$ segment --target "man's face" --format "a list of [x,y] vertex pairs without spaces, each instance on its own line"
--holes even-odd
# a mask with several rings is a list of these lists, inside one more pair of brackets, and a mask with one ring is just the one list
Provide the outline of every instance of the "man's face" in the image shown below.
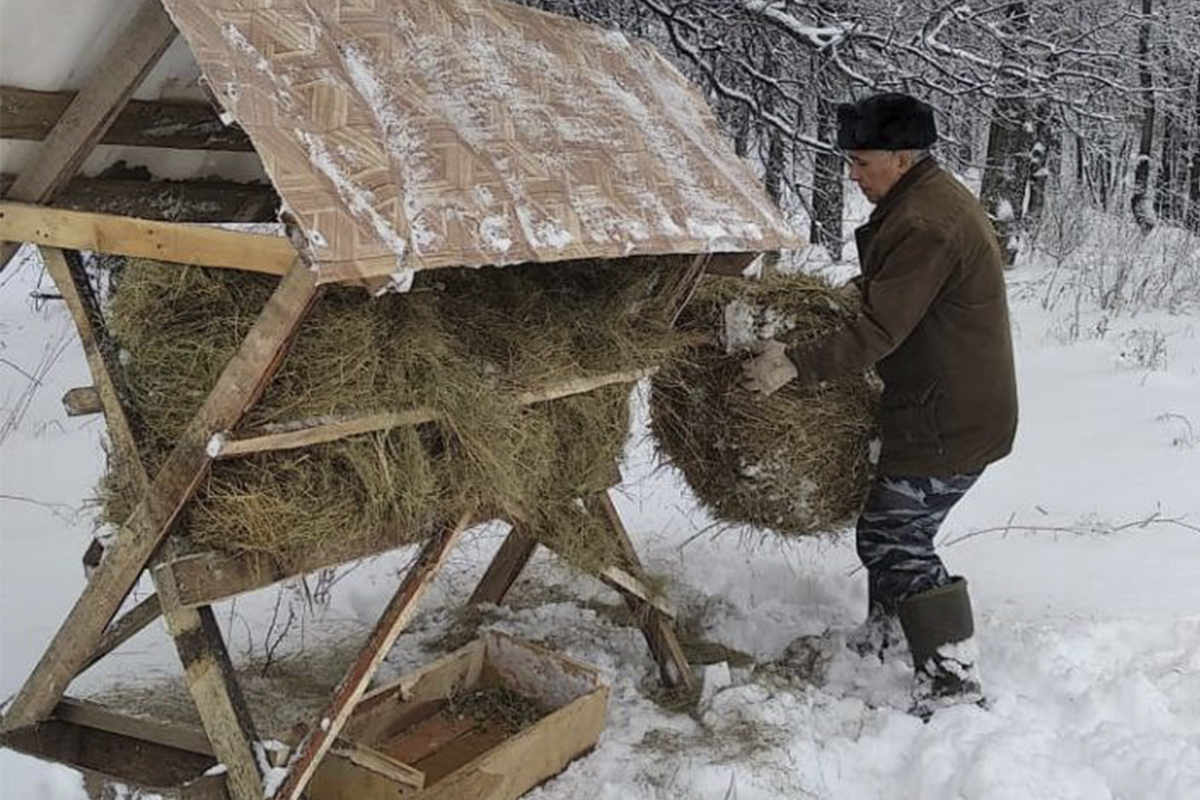
[[850,177],[859,187],[869,202],[877,205],[897,182],[910,164],[910,159],[899,151],[879,150],[849,150]]

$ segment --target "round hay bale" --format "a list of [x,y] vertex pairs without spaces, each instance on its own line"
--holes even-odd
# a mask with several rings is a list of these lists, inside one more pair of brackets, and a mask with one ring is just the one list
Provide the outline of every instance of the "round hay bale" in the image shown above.
[[[260,454],[216,463],[182,518],[187,534],[208,548],[269,554],[284,563],[294,554],[362,549],[362,544],[394,545],[414,541],[468,509],[513,520],[586,566],[605,555],[594,552],[593,520],[578,511],[574,498],[599,488],[621,454],[629,432],[628,386],[616,385],[573,397],[521,407],[514,396],[563,379],[594,376],[658,364],[680,344],[656,301],[663,282],[690,256],[421,272],[411,293],[373,298],[360,289],[330,287],[301,325],[291,353],[243,424],[250,426],[428,406],[441,414],[436,422],[364,435],[302,449]],[[106,312],[121,349],[122,377],[151,475],[160,466],[249,329],[277,281],[261,275],[131,260],[116,272]],[[127,467],[112,459],[99,493],[106,520],[120,525],[138,501]]]
[[803,275],[786,275],[755,282],[732,278],[706,279],[679,319],[680,329],[694,341],[653,378],[650,404],[652,429],[663,455],[680,470],[702,503],[720,521],[766,529],[788,536],[807,536],[838,530],[859,510],[870,472],[868,456],[875,429],[878,383],[866,374],[803,388],[790,384],[764,399],[736,387],[751,344],[773,338],[791,346],[833,330],[855,313],[856,302],[821,279]]

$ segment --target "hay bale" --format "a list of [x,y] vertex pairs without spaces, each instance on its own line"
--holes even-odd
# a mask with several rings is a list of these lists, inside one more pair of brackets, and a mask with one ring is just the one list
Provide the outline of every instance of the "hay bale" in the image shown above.
[[808,536],[837,529],[859,510],[869,475],[868,451],[874,434],[878,390],[864,374],[832,382],[820,387],[799,388],[790,384],[764,400],[736,388],[748,349],[756,341],[775,338],[791,346],[837,328],[841,321],[855,313],[854,302],[817,277],[790,274],[756,282],[734,279],[706,279],[680,319],[679,326],[695,342],[652,378],[651,426],[663,455],[680,469],[698,497],[717,520],[754,526],[790,536]]
[[[350,549],[368,541],[381,547],[414,541],[470,508],[521,521],[527,530],[565,549],[583,565],[606,556],[595,551],[594,521],[579,512],[573,498],[598,487],[597,475],[619,459],[628,434],[628,386],[612,386],[584,395],[521,408],[513,396],[568,377],[585,377],[658,364],[679,344],[656,301],[664,278],[686,256],[420,273],[411,293],[372,298],[359,289],[329,288],[300,328],[292,353],[244,422],[251,426],[335,415],[432,407],[442,415],[438,422],[364,435],[304,449],[261,454],[215,464],[183,520],[187,533],[201,545],[228,551],[267,553],[286,563],[291,554]],[[247,273],[130,260],[120,271],[106,312],[122,350],[122,374],[151,473],[162,463],[265,303],[276,280]],[[99,495],[107,521],[122,523],[137,501],[126,466],[112,460]]]

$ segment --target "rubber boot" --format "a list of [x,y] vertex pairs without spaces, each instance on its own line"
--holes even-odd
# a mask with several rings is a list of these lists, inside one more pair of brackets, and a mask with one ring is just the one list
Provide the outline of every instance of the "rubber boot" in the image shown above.
[[912,655],[915,677],[912,712],[926,721],[938,708],[964,703],[983,704],[983,697],[975,666],[974,630],[972,612],[965,578],[955,577],[950,583],[904,598],[898,606],[899,618]]

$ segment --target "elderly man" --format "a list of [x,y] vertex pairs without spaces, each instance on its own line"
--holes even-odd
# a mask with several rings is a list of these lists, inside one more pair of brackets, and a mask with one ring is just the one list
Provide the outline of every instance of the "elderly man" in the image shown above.
[[938,705],[982,699],[972,651],[973,620],[965,578],[949,575],[934,548],[934,537],[950,509],[977,480],[986,466],[1010,453],[1017,423],[1017,399],[1001,253],[988,217],[977,199],[927,153],[937,138],[932,110],[927,104],[902,94],[884,94],[839,107],[838,146],[849,153],[850,175],[876,209],[856,234],[862,274],[852,281],[862,297],[861,315],[838,332],[788,350],[779,342],[764,342],[744,368],[744,386],[767,395],[793,380],[805,385],[854,373],[874,365],[884,384],[880,422],[882,445],[876,474],[857,522],[856,546],[868,574],[869,606],[867,621],[847,642],[861,653],[882,653],[900,637],[895,631],[897,619],[911,651],[916,676],[913,711],[926,718]]

